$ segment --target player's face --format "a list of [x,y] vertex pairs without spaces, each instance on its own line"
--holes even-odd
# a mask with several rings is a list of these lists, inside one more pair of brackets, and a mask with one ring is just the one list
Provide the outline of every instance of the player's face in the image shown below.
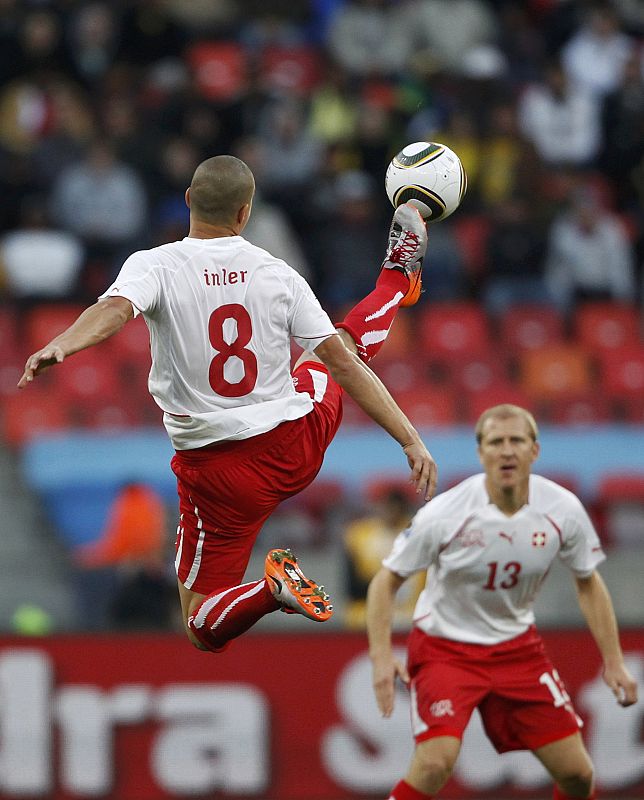
[[501,490],[527,486],[532,464],[538,456],[539,446],[530,435],[528,424],[521,416],[502,419],[490,418],[485,424],[481,441],[478,450],[480,460],[483,466],[490,486]]

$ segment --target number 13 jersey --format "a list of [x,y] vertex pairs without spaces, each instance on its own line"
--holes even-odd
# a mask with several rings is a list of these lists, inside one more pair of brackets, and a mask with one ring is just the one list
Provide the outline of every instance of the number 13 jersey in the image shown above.
[[529,477],[529,502],[509,518],[488,499],[484,474],[477,474],[436,497],[417,512],[409,528],[397,536],[391,553],[382,563],[402,578],[427,568],[427,581],[414,610],[414,625],[430,635],[477,644],[496,644],[520,635],[534,623],[534,600],[554,559],[558,557],[579,577],[587,577],[605,557],[596,532],[582,504],[574,494],[555,483],[535,474]]
[[305,280],[287,264],[238,236],[209,239],[190,238],[132,254],[125,262],[117,278],[101,298],[122,296],[131,301],[136,313],[142,313],[150,332],[152,364],[147,387],[157,403],[163,409],[165,426],[175,449],[192,449],[218,441],[242,439],[269,431],[284,421],[300,418],[312,409],[310,394],[295,392],[290,372],[291,337],[310,352],[336,330]]

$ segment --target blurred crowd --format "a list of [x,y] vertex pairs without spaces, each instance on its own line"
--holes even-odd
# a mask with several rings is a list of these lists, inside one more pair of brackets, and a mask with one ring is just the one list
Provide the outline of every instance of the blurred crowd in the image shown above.
[[246,160],[256,175],[258,196],[246,237],[286,260],[303,273],[332,313],[369,290],[384,247],[390,210],[382,186],[389,159],[406,143],[419,140],[443,141],[459,154],[469,177],[468,193],[458,213],[431,230],[429,293],[434,300],[466,298],[480,301],[491,315],[523,300],[550,302],[568,313],[580,299],[597,298],[639,303],[644,243],[644,8],[639,0],[522,0],[59,0],[0,0],[0,271],[4,301],[18,304],[59,298],[90,302],[107,286],[129,252],[185,236],[188,218],[183,196],[196,164],[215,153],[230,152]]

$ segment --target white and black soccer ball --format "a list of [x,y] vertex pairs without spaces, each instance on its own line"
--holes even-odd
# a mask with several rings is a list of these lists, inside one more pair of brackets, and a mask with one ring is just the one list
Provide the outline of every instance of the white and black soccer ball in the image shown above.
[[459,157],[449,148],[443,144],[432,142],[416,142],[406,146],[390,162],[385,178],[386,193],[394,207],[407,202],[413,203],[428,223],[433,223],[444,219],[454,212],[460,204],[467,188],[467,178]]

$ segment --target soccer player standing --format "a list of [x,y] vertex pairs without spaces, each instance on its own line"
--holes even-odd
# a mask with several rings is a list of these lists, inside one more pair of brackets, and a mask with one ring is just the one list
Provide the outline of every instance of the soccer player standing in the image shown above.
[[[190,233],[182,240],[132,254],[126,261],[112,286],[68,328],[28,359],[19,386],[24,388],[43,370],[116,333],[130,319],[141,312],[150,331],[152,363],[148,384],[151,394],[164,413],[164,423],[176,452],[171,465],[177,477],[180,517],[176,545],[176,565],[182,609],[188,637],[198,648],[217,652],[266,614],[281,608],[324,622],[332,613],[328,595],[302,573],[291,551],[275,550],[268,554],[264,579],[241,584],[257,534],[278,503],[308,486],[320,469],[324,454],[340,423],[343,389],[401,445],[419,492],[430,498],[436,483],[436,466],[419,435],[367,364],[384,342],[399,306],[415,304],[420,293],[422,260],[428,243],[424,222],[413,206],[401,205],[394,213],[387,254],[373,292],[359,303],[336,329],[303,278],[282,261],[244,240],[241,234],[250,216],[255,182],[247,164],[231,156],[217,156],[200,163],[185,194],[190,211]],[[306,350],[290,374],[290,347],[292,338]]]
[[[577,496],[553,482],[530,472],[539,450],[537,425],[529,411],[507,404],[487,409],[476,424],[478,452],[484,471],[456,485],[419,510],[408,529],[399,534],[391,552],[368,587],[367,624],[376,700],[384,717],[392,713],[396,676],[410,685],[415,752],[407,775],[393,789],[389,800],[431,800],[448,780],[460,750],[462,735],[474,709],[478,707],[487,735],[499,752],[528,748],[543,764],[555,781],[554,798],[595,798],[593,767],[579,732],[581,724],[558,673],[549,660],[534,625],[533,602],[554,559],[559,557],[573,573],[580,607],[603,659],[603,678],[623,707],[637,702],[637,686],[624,664],[612,602],[596,567],[605,557],[592,524]],[[396,591],[408,577],[420,570],[428,570],[426,586],[416,605],[406,667],[394,658],[391,643],[392,606]]]

